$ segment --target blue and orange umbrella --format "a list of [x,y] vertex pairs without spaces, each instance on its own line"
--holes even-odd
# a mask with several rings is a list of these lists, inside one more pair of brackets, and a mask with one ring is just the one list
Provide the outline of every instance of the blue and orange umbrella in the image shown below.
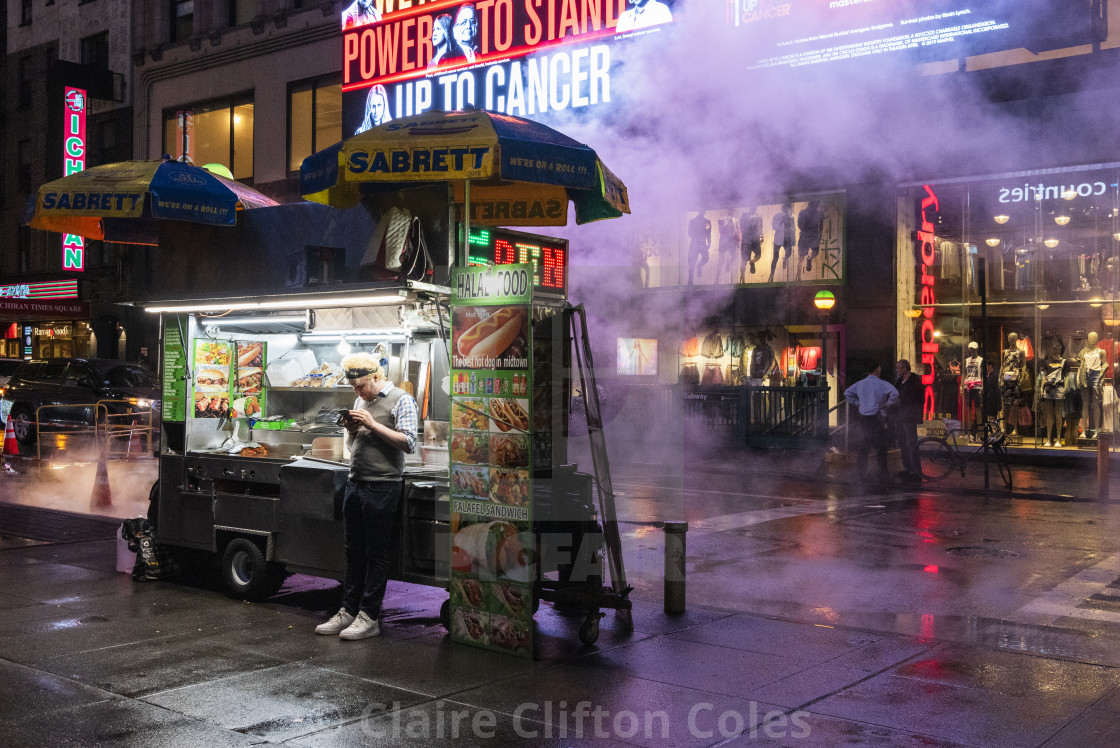
[[240,182],[217,175],[201,167],[169,160],[157,161],[128,161],[96,166],[44,184],[38,191],[35,206],[26,222],[30,227],[101,240],[145,244],[156,244],[158,221],[169,220],[220,226],[235,226],[237,212],[246,209],[277,206],[277,202]]

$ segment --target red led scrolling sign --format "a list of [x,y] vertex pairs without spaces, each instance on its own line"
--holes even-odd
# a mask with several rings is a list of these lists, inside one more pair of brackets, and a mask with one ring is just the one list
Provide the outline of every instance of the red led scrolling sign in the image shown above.
[[569,255],[566,241],[506,229],[486,228],[476,233],[472,231],[471,243],[483,246],[485,254],[476,259],[472,256],[472,264],[514,265],[527,264],[532,266],[532,282],[534,293],[563,298],[567,298],[568,268]]
[[930,185],[923,185],[926,195],[922,198],[920,213],[920,227],[917,233],[917,237],[920,244],[920,302],[922,306],[922,321],[919,338],[921,346],[922,382],[924,387],[923,418],[930,419],[936,411],[936,403],[934,389],[935,368],[934,361],[938,348],[933,319],[936,300],[935,287],[935,276],[930,272],[935,260],[935,238],[932,214],[936,214],[939,210],[938,198]]

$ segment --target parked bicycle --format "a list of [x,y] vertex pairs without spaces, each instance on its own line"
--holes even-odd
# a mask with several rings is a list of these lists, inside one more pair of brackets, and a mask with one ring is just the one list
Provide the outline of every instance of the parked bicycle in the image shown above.
[[917,445],[920,457],[922,474],[927,481],[940,481],[956,469],[964,476],[968,462],[975,459],[983,459],[986,443],[989,451],[1008,490],[1012,489],[1013,481],[1007,451],[1008,437],[997,420],[989,419],[983,425],[980,433],[960,427],[960,421],[943,420],[946,436],[929,436],[919,439]]

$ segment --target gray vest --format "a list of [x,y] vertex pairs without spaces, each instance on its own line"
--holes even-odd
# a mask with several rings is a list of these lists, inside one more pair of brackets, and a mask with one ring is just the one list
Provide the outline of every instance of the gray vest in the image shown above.
[[[351,460],[350,479],[358,481],[396,480],[402,476],[406,453],[389,444],[367,429],[362,429],[350,440]],[[392,410],[398,401],[405,393],[403,389],[394,386],[383,396],[374,396],[373,401],[362,405],[356,404],[355,409],[361,407],[370,412],[374,420],[383,425],[395,430],[395,425]]]

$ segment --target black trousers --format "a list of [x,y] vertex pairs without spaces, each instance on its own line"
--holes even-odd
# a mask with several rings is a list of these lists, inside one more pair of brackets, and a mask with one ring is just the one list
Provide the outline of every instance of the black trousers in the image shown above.
[[878,471],[881,478],[889,475],[887,457],[889,439],[886,420],[877,415],[868,415],[858,414],[860,428],[860,442],[857,448],[857,472],[861,475],[865,474],[869,452],[874,448],[878,465]]
[[395,525],[402,489],[400,481],[355,482],[349,479],[346,484],[343,506],[345,545],[345,567],[343,585],[343,607],[354,616],[361,610],[374,620],[379,617],[388,579],[392,553],[397,529]]
[[917,423],[898,421],[896,427],[897,440],[903,465],[906,470],[917,475],[921,475],[921,466],[920,457],[917,446]]

